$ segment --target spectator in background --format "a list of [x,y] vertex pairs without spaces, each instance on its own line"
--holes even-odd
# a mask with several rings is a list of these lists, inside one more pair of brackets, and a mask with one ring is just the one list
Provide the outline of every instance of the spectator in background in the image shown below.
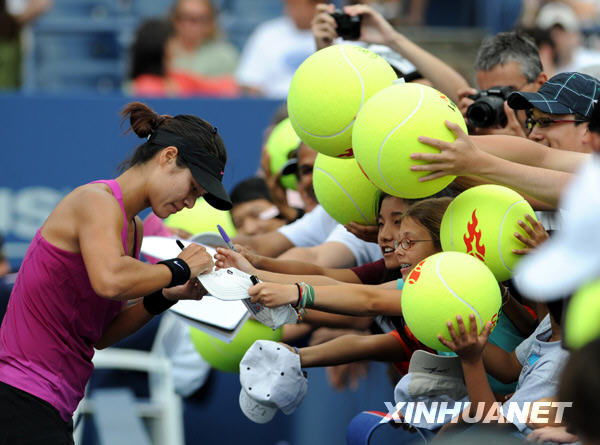
[[246,94],[276,98],[286,98],[293,73],[307,57],[315,51],[315,45],[311,31],[311,21],[315,13],[315,7],[321,0],[285,0],[285,15],[281,17],[268,21],[258,26],[249,38],[243,50],[239,66],[236,75],[238,83]]
[[519,29],[521,32],[530,36],[534,41],[538,49],[538,53],[542,64],[542,68],[548,77],[552,77],[556,72],[556,64],[558,59],[558,55],[556,51],[556,46],[548,30],[545,30],[538,27],[527,27]]
[[51,0],[0,0],[0,90],[5,89],[16,89],[20,87],[21,83],[21,65],[22,51],[20,39],[20,33],[22,28],[50,8],[51,4]]
[[175,30],[171,44],[172,56],[169,67],[172,70],[196,76],[214,78],[227,77],[232,78],[238,62],[238,51],[233,45],[221,38],[216,19],[216,12],[210,0],[178,0],[174,7],[171,19]]
[[560,2],[553,2],[545,5],[540,9],[535,22],[538,27],[548,30],[555,44],[557,55],[557,62],[556,73],[578,71],[588,66],[597,64],[600,57],[600,52],[586,48],[583,45],[579,19],[572,8],[567,4]]
[[271,200],[267,186],[263,178],[257,177],[252,177],[239,182],[233,189],[230,195],[233,205],[231,212],[233,223],[237,230],[238,234],[250,236],[269,232],[275,230],[285,224],[285,220],[280,217],[279,210],[274,205]]
[[141,24],[137,31],[132,48],[131,63],[131,82],[126,87],[126,91],[134,96],[157,97],[185,97],[202,95],[217,96],[233,96],[237,94],[237,87],[232,78],[205,78],[174,70],[168,69],[173,54],[171,40],[173,33],[173,27],[168,21],[160,19],[149,19]]
[[[517,91],[530,92],[536,92],[549,78],[543,70],[539,54],[534,42],[528,35],[518,32],[512,31],[500,33],[490,37],[483,41],[478,51],[474,65],[476,86],[481,90],[486,90],[492,87],[501,86],[508,86]],[[504,108],[507,118],[507,124],[502,128],[497,127],[485,128],[471,128],[471,134],[509,134],[523,137],[527,135],[525,122],[526,118],[524,113],[517,114],[518,122],[515,118],[515,113],[509,108],[505,101]],[[473,88],[466,88],[458,91],[459,100],[458,104],[461,111],[466,118],[467,109],[474,101],[470,96],[477,94],[478,90]]]

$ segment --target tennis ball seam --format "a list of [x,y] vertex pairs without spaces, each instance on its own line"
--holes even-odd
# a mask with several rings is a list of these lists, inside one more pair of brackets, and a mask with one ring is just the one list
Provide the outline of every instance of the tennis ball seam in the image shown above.
[[341,45],[340,49],[342,56],[347,62],[355,72],[360,82],[361,88],[361,101],[357,111],[356,112],[354,117],[347,126],[340,131],[334,134],[330,135],[320,135],[312,133],[306,130],[298,121],[288,109],[289,118],[293,120],[300,129],[309,136],[327,139],[336,137],[345,132],[355,123],[356,117],[362,108],[364,104],[365,92],[365,87],[363,79],[355,65],[353,64],[347,56],[344,50],[345,45]]
[[503,230],[503,226],[507,217],[507,216],[510,211],[515,205],[520,204],[527,201],[524,199],[519,201],[518,201],[509,206],[504,215],[501,222],[499,231],[498,246],[499,256],[503,266],[505,267],[505,269],[512,273],[512,268],[508,267],[504,259],[502,249],[502,242],[501,244]]
[[314,169],[321,172],[331,179],[334,183],[338,185],[339,189],[345,194],[360,214],[366,224],[370,224],[368,219],[364,214],[362,210],[357,204],[352,197],[334,177],[329,173],[322,169],[318,167]]
[[387,141],[392,135],[395,132],[414,116],[420,108],[423,102],[424,98],[424,92],[423,87],[419,86],[420,95],[418,104],[408,116],[394,128],[387,135],[382,142],[379,149],[377,163],[379,175],[388,188],[393,191],[398,192],[395,188],[390,185],[384,176],[381,167],[381,161],[382,151]]
[[479,321],[479,325],[483,327],[483,322],[481,317],[478,311],[471,305],[466,301],[459,296],[447,283],[442,275],[440,271],[440,264],[442,257],[439,257],[436,262],[436,270],[438,277],[442,283],[451,294],[460,301],[473,311]]

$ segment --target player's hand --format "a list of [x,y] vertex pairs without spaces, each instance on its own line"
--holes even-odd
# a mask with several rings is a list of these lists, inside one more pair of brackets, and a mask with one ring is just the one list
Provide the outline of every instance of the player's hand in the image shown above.
[[358,238],[364,241],[369,242],[377,243],[377,240],[379,228],[377,225],[370,226],[368,225],[363,225],[353,221],[344,226],[344,227]]
[[182,285],[172,287],[163,289],[163,296],[170,300],[199,300],[208,293],[196,277],[195,277],[186,283]]
[[380,14],[368,5],[360,4],[345,6],[342,11],[352,16],[362,15],[361,32],[359,40],[369,43],[376,44],[384,44],[389,46],[395,39],[398,34],[388,21]]
[[474,362],[480,359],[492,328],[492,323],[487,321],[480,335],[477,334],[477,325],[474,313],[469,315],[470,328],[468,333],[462,318],[459,314],[456,317],[458,328],[458,334],[451,321],[447,322],[448,331],[452,340],[450,341],[438,334],[438,340],[458,355],[464,362]]
[[422,143],[438,149],[441,153],[413,153],[409,156],[412,160],[425,161],[425,164],[413,165],[410,167],[411,171],[420,172],[431,172],[429,175],[419,178],[419,182],[424,182],[439,178],[448,175],[462,175],[477,174],[483,152],[475,145],[468,135],[466,135],[460,126],[450,121],[445,121],[446,126],[455,134],[456,138],[453,142],[449,142],[424,136],[421,136],[417,139]]
[[517,231],[513,235],[527,247],[520,249],[513,249],[512,252],[518,255],[524,255],[530,253],[530,251],[541,244],[549,238],[549,234],[545,229],[541,222],[537,221],[530,215],[526,213],[525,218],[530,224],[518,219],[519,226],[526,232],[528,236],[524,236]]
[[217,268],[227,268],[232,267],[240,270],[246,273],[251,275],[256,274],[256,270],[248,260],[244,256],[239,253],[227,248],[220,247],[216,249],[215,259]]
[[290,304],[295,305],[298,299],[298,291],[296,285],[281,284],[275,283],[267,283],[263,282],[253,286],[248,289],[248,294],[251,298],[251,302],[261,304],[266,307],[271,308],[282,306],[286,304]]
[[182,250],[178,257],[187,263],[191,271],[190,278],[192,278],[202,274],[210,272],[213,270],[214,264],[213,260],[211,256],[204,247],[194,243],[192,243]]
[[315,39],[316,47],[319,50],[332,45],[334,40],[338,37],[337,30],[337,25],[335,19],[330,15],[334,12],[335,8],[334,4],[319,3],[316,7],[316,13],[311,22],[311,30]]

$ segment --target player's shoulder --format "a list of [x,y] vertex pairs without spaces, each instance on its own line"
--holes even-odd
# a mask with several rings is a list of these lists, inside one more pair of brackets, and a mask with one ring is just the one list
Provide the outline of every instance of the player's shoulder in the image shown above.
[[83,212],[89,211],[99,215],[105,213],[111,214],[115,212],[121,213],[121,211],[119,203],[113,194],[109,186],[103,183],[90,183],[78,187],[71,192],[67,197],[74,207]]

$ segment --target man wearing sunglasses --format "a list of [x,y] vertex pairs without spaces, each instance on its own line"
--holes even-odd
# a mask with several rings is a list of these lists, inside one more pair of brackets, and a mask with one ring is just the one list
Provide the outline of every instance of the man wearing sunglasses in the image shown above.
[[600,96],[600,81],[586,74],[571,72],[556,74],[541,86],[537,92],[514,92],[508,98],[508,105],[515,110],[526,110],[527,116],[526,122],[529,133],[529,139],[552,148],[588,153],[592,151],[590,134],[588,124],[594,105]]

